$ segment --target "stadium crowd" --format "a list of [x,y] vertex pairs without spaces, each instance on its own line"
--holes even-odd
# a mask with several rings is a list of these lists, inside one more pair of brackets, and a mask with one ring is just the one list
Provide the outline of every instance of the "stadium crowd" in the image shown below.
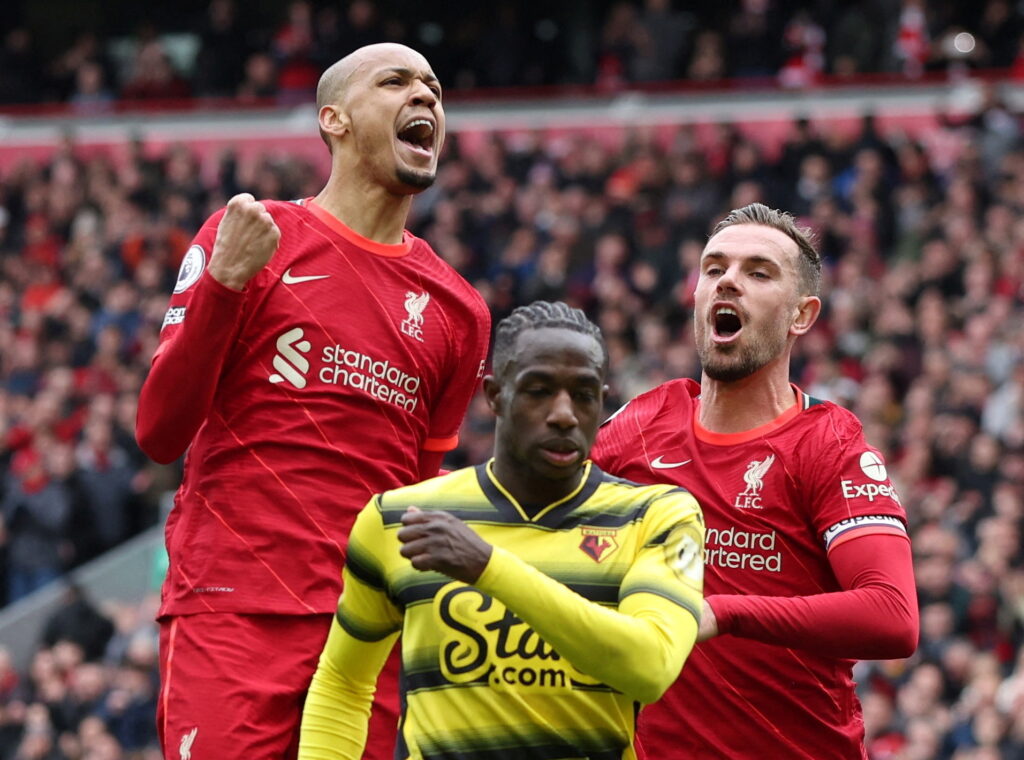
[[1024,76],[1021,13],[1010,0],[986,0],[982,3],[868,0],[852,3],[814,1],[746,0],[736,3],[654,0],[523,5],[518,3],[429,5],[419,9],[387,0],[352,0],[346,3],[307,0],[246,4],[231,0],[195,0],[166,7],[109,1],[103,19],[83,18],[73,9],[39,19],[26,2],[6,3],[0,15],[0,103],[65,103],[82,116],[111,112],[123,101],[179,101],[184,98],[235,98],[243,102],[289,104],[310,101],[320,72],[329,64],[369,41],[401,41],[424,52],[448,90],[591,83],[609,91],[634,84],[686,79],[691,82],[775,80],[788,87],[806,86],[827,75],[840,78],[884,73],[914,79],[930,71],[1010,68]]
[[[920,650],[906,662],[864,662],[857,666],[871,760],[1024,758],[1024,288],[1024,148],[1019,117],[1001,104],[994,89],[976,118],[946,121],[918,142],[901,133],[883,133],[869,116],[851,139],[826,124],[799,121],[776,152],[745,138],[742,126],[724,124],[707,131],[681,125],[668,140],[655,131],[626,130],[616,145],[581,133],[492,135],[471,152],[452,136],[436,184],[416,199],[410,226],[481,290],[497,321],[517,305],[542,297],[582,306],[600,324],[610,346],[612,390],[607,411],[671,376],[699,376],[690,315],[696,262],[711,224],[727,210],[757,200],[793,211],[817,233],[825,263],[826,311],[812,333],[796,345],[793,380],[811,394],[847,405],[863,421],[868,440],[883,451],[911,523],[922,618]],[[238,190],[266,199],[313,196],[324,179],[302,160],[209,155],[209,166],[183,144],[155,153],[140,141],[109,154],[82,155],[70,137],[45,163],[21,162],[0,180],[0,467],[4,476],[0,531],[2,591],[8,603],[158,520],[160,498],[177,484],[178,468],[149,465],[134,443],[135,400],[159,334],[180,258],[202,220]],[[157,758],[153,713],[157,686],[152,601],[137,609],[73,594],[52,621],[28,670],[16,669],[0,651],[0,756],[23,760]],[[482,461],[491,451],[492,420],[482,399],[472,405],[450,467]]]

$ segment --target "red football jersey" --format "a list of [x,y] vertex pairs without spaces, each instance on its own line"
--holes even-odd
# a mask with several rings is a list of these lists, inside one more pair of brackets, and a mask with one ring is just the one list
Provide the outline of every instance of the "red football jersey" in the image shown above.
[[[673,380],[628,403],[601,428],[592,457],[611,474],[642,483],[674,483],[689,489],[701,505],[706,522],[705,595],[806,596],[841,590],[828,563],[828,551],[861,531],[905,533],[905,516],[879,453],[865,443],[860,422],[846,409],[810,398],[795,388],[799,403],[769,424],[743,433],[723,435],[704,430],[697,422],[700,386],[692,380]],[[863,758],[863,721],[852,678],[852,661],[725,635],[695,646],[678,680],[660,701],[646,707],[641,715],[639,735],[644,750],[651,758],[803,758],[817,760]]]
[[[341,590],[341,570],[350,526],[371,495],[419,480],[418,452],[453,449],[463,415],[481,375],[490,333],[490,314],[478,293],[421,240],[406,232],[402,245],[383,245],[362,237],[311,202],[266,202],[281,232],[279,249],[240,295],[228,290],[204,273],[223,211],[212,216],[197,234],[183,262],[162,330],[156,361],[173,341],[189,339],[196,374],[221,366],[220,375],[201,379],[214,391],[212,405],[187,454],[184,477],[165,528],[170,565],[159,614],[179,615],[211,611],[282,614],[334,613]],[[191,314],[212,323],[211,309],[226,313],[222,302],[237,299],[237,313],[204,329],[233,332],[221,359],[204,355],[203,334],[185,330]]]

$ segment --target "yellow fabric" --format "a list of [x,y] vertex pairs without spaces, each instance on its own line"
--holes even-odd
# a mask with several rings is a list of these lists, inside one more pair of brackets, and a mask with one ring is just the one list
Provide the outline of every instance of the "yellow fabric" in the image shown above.
[[[485,468],[471,468],[379,496],[362,511],[352,532],[338,613],[311,687],[303,718],[299,760],[360,758],[376,676],[401,630],[406,708],[400,745],[411,759],[465,753],[477,758],[635,758],[632,746],[637,703],[653,701],[673,682],[695,641],[702,589],[703,524],[697,504],[687,492],[666,486],[637,486],[588,468],[577,491],[529,518]],[[475,587],[415,569],[397,552],[401,513],[411,506],[452,511],[496,548]]]

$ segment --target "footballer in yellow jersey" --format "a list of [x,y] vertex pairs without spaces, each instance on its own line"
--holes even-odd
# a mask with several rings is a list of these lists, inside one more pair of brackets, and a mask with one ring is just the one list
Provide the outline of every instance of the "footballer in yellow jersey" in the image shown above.
[[299,760],[361,758],[376,676],[400,633],[402,644],[402,713],[395,757],[441,760],[610,760],[632,759],[635,721],[640,705],[656,700],[675,679],[695,641],[702,601],[704,527],[699,508],[689,492],[674,486],[642,486],[610,476],[585,459],[596,434],[603,399],[606,352],[598,330],[578,310],[541,301],[517,310],[499,325],[494,354],[495,375],[485,378],[484,389],[497,417],[495,455],[491,462],[376,496],[360,514],[351,533],[338,612],[305,704]]

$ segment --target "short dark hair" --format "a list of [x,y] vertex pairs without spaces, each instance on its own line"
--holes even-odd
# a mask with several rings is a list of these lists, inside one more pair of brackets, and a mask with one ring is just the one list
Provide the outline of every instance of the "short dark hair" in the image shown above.
[[518,307],[498,323],[495,335],[492,362],[494,376],[501,378],[512,358],[518,336],[527,329],[562,328],[593,337],[601,348],[602,356],[602,372],[606,372],[608,363],[608,351],[600,328],[588,319],[583,311],[561,302],[535,301],[528,305]]
[[814,232],[808,228],[798,226],[791,213],[770,208],[762,203],[755,203],[733,210],[714,227],[712,237],[728,227],[744,224],[757,224],[778,230],[786,235],[796,243],[799,253],[798,269],[804,295],[818,296],[820,290],[821,270],[821,258],[814,244]]

